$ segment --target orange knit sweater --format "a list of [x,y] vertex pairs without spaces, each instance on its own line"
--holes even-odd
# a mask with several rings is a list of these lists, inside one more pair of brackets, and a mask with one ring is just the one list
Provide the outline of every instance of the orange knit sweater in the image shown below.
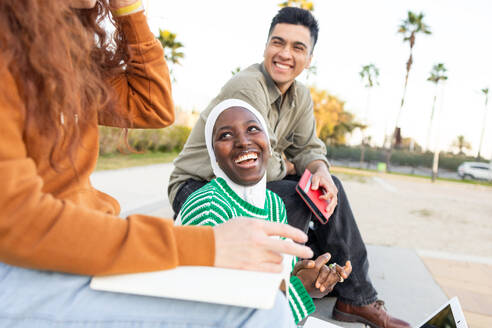
[[[0,72],[0,86],[4,89],[0,101],[0,261],[16,266],[91,275],[137,272],[167,269],[182,265],[214,265],[214,238],[212,229],[208,227],[175,227],[172,221],[141,215],[133,215],[125,219],[118,218],[119,206],[116,200],[92,187],[88,178],[94,169],[98,154],[98,124],[113,125],[110,118],[95,117],[93,123],[83,134],[81,145],[77,151],[74,169],[65,169],[57,172],[50,166],[46,140],[37,133],[25,130],[25,108],[13,77],[5,67]],[[174,113],[168,69],[164,60],[162,48],[149,29],[143,12],[118,18],[127,39],[132,60],[127,65],[126,73],[109,81],[116,91],[121,101],[121,115],[132,118],[133,127],[161,128],[173,123]],[[71,162],[67,159],[57,164],[62,168],[70,167]]]

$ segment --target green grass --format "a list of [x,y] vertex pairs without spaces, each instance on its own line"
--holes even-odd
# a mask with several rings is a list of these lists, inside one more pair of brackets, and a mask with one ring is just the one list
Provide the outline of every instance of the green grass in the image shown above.
[[160,152],[145,152],[147,153],[114,154],[104,155],[100,156],[97,162],[96,166],[96,170],[108,170],[147,165],[155,164],[168,163],[173,161],[177,157],[178,153],[176,152],[170,152],[166,153]]
[[[473,184],[477,185],[492,186],[492,182],[485,181],[481,180],[466,180],[447,178],[443,178],[439,177],[435,180],[462,183]],[[429,180],[432,178],[429,176],[412,174],[404,173],[392,172],[388,173],[390,174],[413,177],[425,179]]]
[[366,183],[367,181],[367,176],[363,175],[359,173],[345,172],[337,172],[336,170],[332,170],[333,174],[334,172],[336,176],[343,181],[348,181],[346,180],[355,181],[361,183]]

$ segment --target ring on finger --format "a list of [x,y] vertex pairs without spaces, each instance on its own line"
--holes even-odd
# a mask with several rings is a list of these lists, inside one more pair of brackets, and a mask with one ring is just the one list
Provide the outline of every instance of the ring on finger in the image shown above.
[[337,264],[335,263],[333,263],[329,265],[330,269],[333,269],[335,271],[339,278],[339,281],[338,282],[342,283],[344,282],[344,278],[336,271],[336,268]]
[[344,282],[344,278],[339,274],[338,275],[338,271],[337,274],[339,277],[339,282],[342,283]]

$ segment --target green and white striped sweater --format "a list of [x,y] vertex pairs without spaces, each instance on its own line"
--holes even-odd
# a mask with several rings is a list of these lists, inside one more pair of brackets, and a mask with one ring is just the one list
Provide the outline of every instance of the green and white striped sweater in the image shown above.
[[[235,217],[239,216],[256,218],[258,219],[287,224],[286,211],[285,206],[281,198],[270,190],[266,190],[265,204],[264,209],[256,207],[240,198],[227,184],[223,178],[216,178],[190,195],[184,204],[180,212],[181,225],[207,225],[214,226],[225,222]],[[287,296],[296,323],[302,320],[315,310],[314,303],[299,279],[295,276],[291,276]],[[292,267],[296,264],[296,259],[293,260]]]

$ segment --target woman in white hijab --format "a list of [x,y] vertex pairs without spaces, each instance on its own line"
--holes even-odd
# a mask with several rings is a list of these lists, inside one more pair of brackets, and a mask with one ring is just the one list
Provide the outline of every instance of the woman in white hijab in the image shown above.
[[[287,224],[286,210],[282,200],[278,195],[266,189],[266,169],[271,152],[267,126],[261,114],[246,102],[236,99],[227,99],[214,107],[208,116],[205,128],[205,139],[212,167],[216,178],[190,195],[184,204],[176,220],[176,224],[189,225],[216,225],[237,217],[249,217]],[[332,289],[340,277],[348,278],[348,273],[340,266],[328,267],[324,265],[330,258],[321,256],[315,261],[303,261],[294,267],[296,260],[284,260],[287,273],[294,272],[299,274],[290,276],[286,284],[287,296],[296,324],[315,310],[312,299],[304,286],[309,286],[310,291]]]
[[[188,210],[191,205],[197,206],[192,200],[198,201],[203,198],[195,196],[205,195],[202,191],[210,189],[210,183],[217,180],[221,182],[219,188],[222,192],[222,186],[226,186],[234,192],[233,194],[249,205],[247,212],[251,206],[264,210],[267,193],[266,184],[266,167],[270,153],[270,146],[267,126],[263,118],[259,112],[247,103],[241,100],[235,99],[227,99],[216,106],[209,114],[206,122],[205,131],[205,138],[211,164],[216,178],[208,184],[191,195],[183,206],[176,220],[176,224],[183,225],[190,223],[190,216],[196,216],[196,210],[191,213]],[[232,114],[235,119],[235,123],[243,123],[238,120],[242,113],[236,112],[242,110],[250,113],[250,120],[252,114],[257,126],[245,127],[250,129],[254,128],[258,130],[257,134],[262,134],[263,143],[268,146],[254,146],[249,149],[244,150],[240,149],[241,153],[249,156],[246,161],[253,162],[259,162],[242,170],[243,171],[255,169],[262,176],[258,176],[259,180],[252,183],[249,180],[247,185],[241,181],[241,172],[236,172],[235,177],[231,178],[226,174],[217,160],[214,148],[214,129],[217,120],[222,113],[228,109],[235,110]],[[213,219],[201,224],[215,225],[226,221],[230,218],[223,217],[224,212],[221,211],[218,218]],[[277,208],[283,207],[283,218],[279,218],[274,221],[285,219],[285,208],[281,199],[277,196],[274,200]],[[231,133],[218,127],[221,133]],[[268,219],[266,215],[260,215],[262,219]],[[203,218],[203,203],[200,212]],[[206,199],[212,206],[211,198]],[[241,165],[241,161],[235,164]],[[241,170],[240,166],[236,169]],[[226,166],[225,162],[222,166]]]

